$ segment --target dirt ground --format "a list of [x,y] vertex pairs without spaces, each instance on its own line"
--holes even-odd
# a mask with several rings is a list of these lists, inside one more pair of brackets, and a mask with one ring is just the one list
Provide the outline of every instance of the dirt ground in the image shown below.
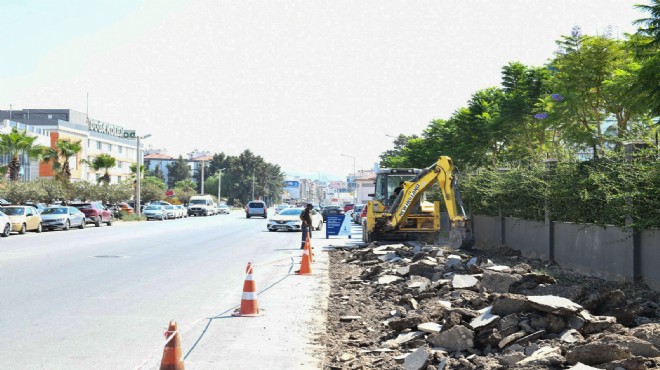
[[[415,253],[396,253],[407,260],[396,263],[380,261],[371,254],[376,244],[359,248],[339,248],[330,252],[330,272],[331,286],[327,319],[326,356],[323,369],[555,369],[570,368],[563,359],[567,352],[566,345],[562,346],[560,360],[541,362],[527,366],[507,366],[499,356],[507,355],[504,349],[475,346],[469,350],[436,353],[425,337],[417,337],[398,346],[386,345],[399,335],[414,332],[417,328],[395,330],[385,322],[394,316],[411,317],[413,313],[447,326],[452,316],[447,313],[435,314],[427,302],[440,297],[451,297],[453,303],[465,311],[474,312],[491,304],[493,295],[478,289],[464,291],[445,286],[422,294],[411,294],[404,284],[411,276],[404,276],[400,282],[387,285],[376,284],[375,277],[388,273],[394,275],[397,267],[421,259],[418,246]],[[595,315],[616,316],[616,323],[624,326],[609,330],[617,335],[630,328],[645,324],[655,325],[660,322],[660,293],[652,291],[642,283],[616,283],[575,273],[551,263],[523,258],[516,252],[504,246],[487,248],[476,247],[470,251],[456,251],[443,248],[430,254],[446,257],[450,254],[459,254],[464,262],[475,256],[481,263],[489,260],[492,264],[510,266],[515,273],[544,277],[550,283],[527,286],[523,284],[512,285],[508,292],[524,295],[553,295],[569,299]],[[428,360],[419,366],[404,364],[404,357],[418,348],[429,348]],[[557,343],[556,336],[545,336],[536,343],[529,343],[518,351],[528,352],[548,343]],[[660,362],[646,359],[637,360],[636,365],[621,365],[617,369],[655,368]],[[597,367],[616,369],[613,362]],[[467,313],[459,311],[463,316],[463,324],[469,327],[465,322]],[[428,257],[429,247],[425,249],[424,257]],[[441,266],[435,266],[436,270],[443,271]],[[475,329],[475,338],[480,333]]]

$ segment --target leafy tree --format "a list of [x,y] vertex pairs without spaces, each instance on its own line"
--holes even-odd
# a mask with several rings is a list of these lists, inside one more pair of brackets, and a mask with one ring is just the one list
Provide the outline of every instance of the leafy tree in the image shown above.
[[578,29],[574,29],[571,36],[562,36],[562,40],[557,41],[559,48],[551,65],[559,71],[553,77],[552,90],[562,98],[562,102],[554,102],[546,97],[546,107],[553,112],[553,121],[567,143],[591,147],[595,155],[602,156],[607,148],[606,136],[603,130],[603,121],[612,114],[616,119],[616,136],[614,142],[617,146],[628,137],[628,128],[635,116],[634,102],[624,99],[636,77],[635,76],[638,66],[632,58],[632,54],[627,52],[622,42],[603,36],[583,36]]
[[53,204],[55,201],[63,199],[67,197],[66,189],[61,182],[55,179],[51,178],[39,178],[34,181],[35,186],[43,190],[41,198],[37,199],[33,199],[33,201],[42,201],[47,204]]
[[164,175],[160,167],[161,166],[155,166],[152,172],[151,170],[150,176],[153,176],[158,178],[164,181],[165,180]]
[[120,202],[125,201],[129,199],[133,196],[134,191],[132,182],[128,181],[123,181],[123,182],[112,184],[105,188],[100,199],[105,204],[116,204]]
[[10,181],[18,181],[21,167],[20,158],[23,155],[27,155],[28,159],[38,159],[46,149],[45,147],[35,144],[37,137],[28,135],[27,131],[20,131],[13,127],[11,132],[7,134],[0,134],[0,153],[11,156],[11,158],[8,165]]
[[195,182],[189,179],[184,180],[180,180],[175,184],[174,189],[175,194],[180,201],[186,204],[189,202],[190,198],[196,194],[196,186]]
[[98,185],[92,183],[88,181],[76,181],[71,184],[70,189],[70,193],[61,198],[72,199],[78,199],[82,201],[92,201],[99,200],[101,195],[104,191],[101,190]]
[[142,201],[147,202],[155,201],[163,199],[165,195],[166,185],[162,180],[156,177],[151,176],[147,176],[141,181],[140,188],[140,197]]
[[43,161],[47,163],[52,161],[53,170],[56,174],[56,177],[66,183],[70,182],[71,174],[70,162],[72,158],[77,159],[77,154],[81,152],[82,148],[81,141],[73,141],[66,139],[59,139],[56,143],[54,148],[47,148],[43,156]]
[[29,201],[33,201],[42,199],[45,194],[44,190],[39,187],[36,183],[32,182],[13,181],[8,184],[6,192],[6,199],[12,203],[19,204],[23,204]]
[[183,157],[179,155],[179,158],[172,163],[167,165],[168,171],[168,186],[172,189],[178,181],[190,179],[190,175],[191,169],[189,165]]
[[107,185],[111,183],[111,178],[109,173],[109,169],[115,167],[116,163],[116,159],[108,154],[101,154],[96,156],[90,164],[95,171],[104,170],[104,175],[98,178],[98,183],[104,183]]
[[631,37],[631,44],[637,58],[641,65],[638,73],[638,77],[633,86],[633,94],[640,97],[654,116],[660,116],[660,84],[657,83],[660,81],[660,0],[652,0],[649,5],[636,5],[637,8],[646,12],[651,13],[649,17],[637,20],[633,23],[643,26],[638,29],[636,34]]
[[[134,163],[129,166],[130,173],[131,171],[131,176],[133,179],[135,181],[137,169],[137,165],[138,164]],[[145,173],[145,167],[144,165],[140,165],[140,168],[141,178],[144,177]]]

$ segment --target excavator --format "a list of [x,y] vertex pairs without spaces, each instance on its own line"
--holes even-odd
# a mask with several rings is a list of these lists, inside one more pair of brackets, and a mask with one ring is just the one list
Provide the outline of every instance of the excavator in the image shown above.
[[[440,202],[431,203],[425,201],[425,193],[435,182],[439,185],[450,220],[449,243],[450,248],[470,250],[474,244],[471,220],[466,214],[457,185],[456,173],[458,173],[450,157],[440,156],[436,163],[424,169],[381,169],[376,173],[375,194],[369,194],[373,199],[367,202],[366,219],[363,223],[363,242],[369,242],[387,240],[421,240],[438,243],[440,234]],[[395,194],[394,189],[402,182],[402,190]]]

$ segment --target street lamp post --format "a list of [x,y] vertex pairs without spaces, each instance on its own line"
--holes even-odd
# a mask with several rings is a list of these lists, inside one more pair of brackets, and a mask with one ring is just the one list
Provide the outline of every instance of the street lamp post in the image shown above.
[[224,170],[226,170],[226,168],[222,168],[224,169],[220,169],[217,171],[218,175],[218,202],[222,201],[221,200],[221,178]]
[[357,157],[348,155],[342,154],[340,154],[340,155],[345,157],[352,158],[353,160],[353,187],[354,199],[354,203],[355,203],[357,199],[356,188],[356,181],[355,183],[356,177],[356,161],[355,163],[356,158]]
[[135,206],[135,212],[139,219],[141,212],[141,193],[140,195],[141,189],[140,190],[141,183],[141,152],[140,148],[142,143],[140,143],[141,139],[146,139],[152,136],[151,134],[147,134],[143,136],[137,136],[136,139],[136,183]]

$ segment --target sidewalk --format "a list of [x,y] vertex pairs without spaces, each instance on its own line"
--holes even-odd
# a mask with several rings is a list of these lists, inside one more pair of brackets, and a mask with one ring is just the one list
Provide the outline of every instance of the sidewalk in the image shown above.
[[[325,240],[325,233],[315,233],[312,243],[315,261],[312,265],[313,275],[299,276],[293,273],[299,269],[302,251],[296,248],[281,251],[282,258],[272,263],[254,264],[254,277],[258,294],[258,302],[262,317],[233,317],[231,310],[201,321],[190,329],[182,339],[182,348],[186,368],[195,370],[242,369],[270,368],[275,369],[322,369],[326,349],[319,339],[326,333],[326,316],[330,289],[328,273],[328,251],[334,246],[343,246],[359,243],[359,225],[352,239],[335,237]],[[197,334],[194,338],[189,337],[191,333]]]

